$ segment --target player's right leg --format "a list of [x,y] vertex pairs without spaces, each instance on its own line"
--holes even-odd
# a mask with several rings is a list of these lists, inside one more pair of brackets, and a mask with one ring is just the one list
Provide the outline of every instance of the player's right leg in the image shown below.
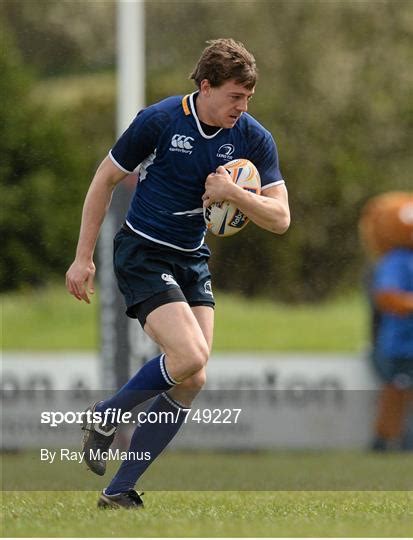
[[[146,400],[170,389],[203,369],[208,359],[209,353],[209,348],[199,325],[188,304],[184,302],[171,302],[157,308],[148,315],[147,322],[145,326],[164,352],[148,362],[113,396],[106,400],[92,406],[92,410],[103,414],[106,409],[129,411]],[[91,470],[97,474],[104,475],[106,468],[106,462],[101,455],[108,450],[113,441],[116,429],[115,425],[104,425],[87,421],[84,425],[85,434],[83,444],[84,459]]]
[[[209,353],[209,345],[197,319],[187,303],[177,302],[160,306],[148,315],[145,330],[155,339],[165,352],[169,372],[184,380],[169,392],[164,392],[153,401],[146,413],[159,420],[149,423],[141,419],[132,437],[129,450],[130,457],[124,460],[115,476],[102,494],[100,501],[105,505],[107,499],[131,492],[139,479],[176,435],[185,421],[193,399],[205,383],[205,366]],[[212,307],[203,307],[209,312],[212,327],[213,313]],[[132,456],[149,456],[144,460],[137,460]],[[166,421],[162,419],[166,414],[170,418]],[[173,393],[177,388],[181,388],[179,392]]]
[[[201,329],[174,275],[176,261],[182,256],[172,250],[148,241],[122,228],[115,238],[115,270],[120,288],[125,297],[128,315],[133,318],[138,318],[141,324],[161,347],[164,353],[147,362],[114,396],[92,406],[102,414],[109,409],[115,409],[123,412],[130,411],[136,406],[150,398],[170,389],[180,382],[202,370],[208,359],[209,348]],[[86,434],[83,445],[85,460],[93,472],[103,475],[107,464],[97,456],[96,450],[103,452],[108,449],[113,439],[115,425],[105,427],[99,424],[90,422],[83,426]],[[195,257],[195,263],[207,266],[207,254]],[[193,261],[188,260],[188,267]]]

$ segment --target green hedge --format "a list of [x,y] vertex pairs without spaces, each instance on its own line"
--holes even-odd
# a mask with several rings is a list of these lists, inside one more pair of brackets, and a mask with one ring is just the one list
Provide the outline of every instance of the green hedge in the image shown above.
[[59,84],[53,96],[52,84],[40,85],[21,58],[10,36],[6,32],[2,34],[0,52],[0,101],[2,105],[0,115],[0,195],[1,203],[0,232],[2,239],[2,256],[0,266],[0,290],[5,291],[29,285],[39,285],[48,282],[53,277],[61,277],[74,255],[83,201],[90,179],[106,144],[106,152],[114,136],[113,89],[109,95],[94,92],[91,96],[82,90],[73,103],[67,104],[59,98]]

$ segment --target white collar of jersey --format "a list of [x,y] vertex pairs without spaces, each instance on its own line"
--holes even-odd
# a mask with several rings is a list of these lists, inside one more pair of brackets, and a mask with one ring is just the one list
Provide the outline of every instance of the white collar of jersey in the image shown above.
[[211,139],[215,137],[221,130],[222,132],[222,128],[221,128],[214,133],[215,134],[209,135],[205,134],[203,130],[202,129],[200,121],[197,115],[196,109],[194,101],[194,95],[198,93],[199,92],[193,92],[189,97],[190,106],[191,106],[192,113],[194,117],[199,131],[202,136],[207,139]]

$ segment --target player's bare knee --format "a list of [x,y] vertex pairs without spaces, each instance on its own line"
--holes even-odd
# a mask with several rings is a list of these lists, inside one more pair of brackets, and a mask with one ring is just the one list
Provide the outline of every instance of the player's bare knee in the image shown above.
[[192,374],[195,374],[202,370],[206,365],[208,360],[209,354],[209,349],[206,343],[199,343],[197,347],[193,350],[188,361],[188,366],[190,366]]
[[208,360],[209,354],[209,349],[207,344],[205,340],[200,339],[194,340],[190,343],[186,344],[185,349],[179,353],[181,363],[186,370],[187,376],[191,376],[204,368]]
[[199,352],[186,356],[184,360],[181,365],[181,372],[180,376],[182,380],[186,380],[192,377],[199,371],[203,369],[207,362],[208,356]]
[[185,349],[179,348],[166,350],[166,366],[171,376],[176,379],[182,381],[193,375],[203,369],[207,362],[209,354],[209,350],[206,342],[196,342],[186,346]]

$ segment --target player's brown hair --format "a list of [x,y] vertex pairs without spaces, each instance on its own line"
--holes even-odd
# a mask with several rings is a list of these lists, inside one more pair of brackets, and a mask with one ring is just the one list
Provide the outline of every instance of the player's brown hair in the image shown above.
[[194,80],[199,89],[202,80],[207,79],[212,87],[219,87],[227,81],[232,79],[243,86],[250,90],[255,86],[258,76],[256,64],[254,56],[247,50],[243,44],[232,39],[221,38],[221,39],[207,41],[208,46],[204,50],[189,78]]

